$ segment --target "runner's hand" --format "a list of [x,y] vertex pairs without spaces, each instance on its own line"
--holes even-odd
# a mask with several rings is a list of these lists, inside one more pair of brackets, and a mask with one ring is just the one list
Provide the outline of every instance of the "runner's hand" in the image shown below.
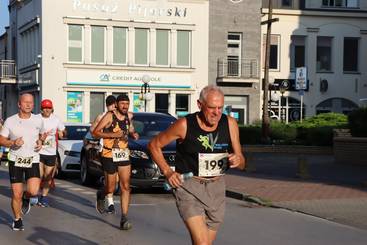
[[167,181],[168,181],[170,185],[174,188],[177,188],[181,186],[182,184],[181,178],[180,174],[176,172],[171,170],[171,171],[166,174]]
[[113,138],[123,138],[124,136],[124,132],[125,131],[121,130],[120,131],[112,133],[113,135],[112,139]]
[[134,139],[134,140],[138,140],[139,138],[139,134],[136,132],[132,132],[131,134],[130,132],[130,137]]
[[231,168],[236,168],[240,166],[241,162],[241,157],[233,153],[232,153],[228,155],[228,160],[230,169]]
[[23,138],[21,137],[18,138],[13,141],[13,143],[12,147],[17,148],[21,147],[24,143]]
[[42,147],[43,141],[42,143],[42,139],[41,141],[40,139],[36,141],[36,145],[34,149],[36,152],[40,151]]

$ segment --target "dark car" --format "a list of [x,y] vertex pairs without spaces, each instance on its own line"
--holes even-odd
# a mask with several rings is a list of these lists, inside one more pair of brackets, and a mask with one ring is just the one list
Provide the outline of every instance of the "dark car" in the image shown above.
[[[147,145],[152,138],[160,132],[168,128],[168,127],[177,119],[170,115],[159,113],[145,113],[141,112],[137,113],[134,113],[133,120],[135,130],[139,133],[139,140],[128,139],[131,163],[131,186],[140,188],[161,187],[164,181],[164,177],[161,173],[157,165],[150,157],[147,149]],[[84,139],[83,147],[81,151],[81,168],[80,175],[82,183],[86,185],[96,183],[97,179],[103,176],[103,171],[100,159],[100,140],[92,138],[91,133],[88,133]],[[164,147],[163,152],[164,156],[170,166],[174,169],[175,158],[176,154],[176,146],[174,142]]]

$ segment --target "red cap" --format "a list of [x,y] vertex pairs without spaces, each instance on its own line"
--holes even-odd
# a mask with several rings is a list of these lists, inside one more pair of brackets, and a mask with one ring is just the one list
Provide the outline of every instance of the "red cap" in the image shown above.
[[48,99],[44,99],[43,101],[42,99],[41,105],[41,109],[48,108],[52,109],[53,107],[52,101]]

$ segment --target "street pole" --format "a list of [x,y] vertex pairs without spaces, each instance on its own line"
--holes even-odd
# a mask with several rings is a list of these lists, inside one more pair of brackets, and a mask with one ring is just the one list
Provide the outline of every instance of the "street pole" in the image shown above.
[[270,130],[270,120],[268,110],[268,106],[269,100],[268,96],[269,92],[269,77],[270,55],[270,50],[271,30],[271,26],[272,22],[278,21],[278,19],[272,19],[272,0],[269,0],[268,5],[268,17],[267,21],[265,21],[261,22],[262,25],[265,24],[267,25],[266,46],[265,44],[265,58],[264,77],[263,104],[262,127],[262,142],[265,143],[270,143],[270,136],[269,138]]

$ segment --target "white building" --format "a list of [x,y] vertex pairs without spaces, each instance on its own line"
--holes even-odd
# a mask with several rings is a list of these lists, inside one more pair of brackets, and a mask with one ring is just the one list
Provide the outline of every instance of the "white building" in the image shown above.
[[[283,107],[283,119],[288,120],[297,120],[300,116],[300,96],[295,87],[296,67],[307,67],[308,83],[304,93],[304,116],[310,116],[324,112],[337,112],[346,114],[360,105],[360,98],[367,98],[367,1],[349,0],[273,0],[274,5],[273,18],[279,18],[279,21],[272,23],[270,70],[270,76],[274,82],[272,94],[273,99],[271,107],[273,117],[281,118],[280,112]],[[281,97],[278,84],[287,79],[291,84],[290,88],[286,90],[281,104],[276,99]],[[263,54],[265,51],[264,47],[266,34],[266,27],[264,24],[262,31]],[[268,8],[263,8],[263,21],[267,19]],[[268,0],[263,0],[263,6],[267,7]],[[261,59],[264,65],[264,54]]]
[[[152,0],[129,0],[125,1],[107,0],[73,0],[51,1],[32,0],[16,1],[10,0],[10,31],[9,46],[18,67],[18,85],[13,89],[14,99],[19,92],[29,91],[36,95],[38,107],[41,99],[47,98],[53,100],[56,114],[66,121],[90,122],[104,110],[104,98],[110,94],[128,93],[131,101],[131,111],[167,112],[178,117],[197,110],[196,103],[200,89],[208,84],[208,20],[209,2],[205,0],[186,1]],[[145,106],[141,95],[150,92],[154,96],[145,96],[149,100]],[[8,107],[14,107],[14,102],[8,102]],[[143,87],[145,81],[149,86]]]

